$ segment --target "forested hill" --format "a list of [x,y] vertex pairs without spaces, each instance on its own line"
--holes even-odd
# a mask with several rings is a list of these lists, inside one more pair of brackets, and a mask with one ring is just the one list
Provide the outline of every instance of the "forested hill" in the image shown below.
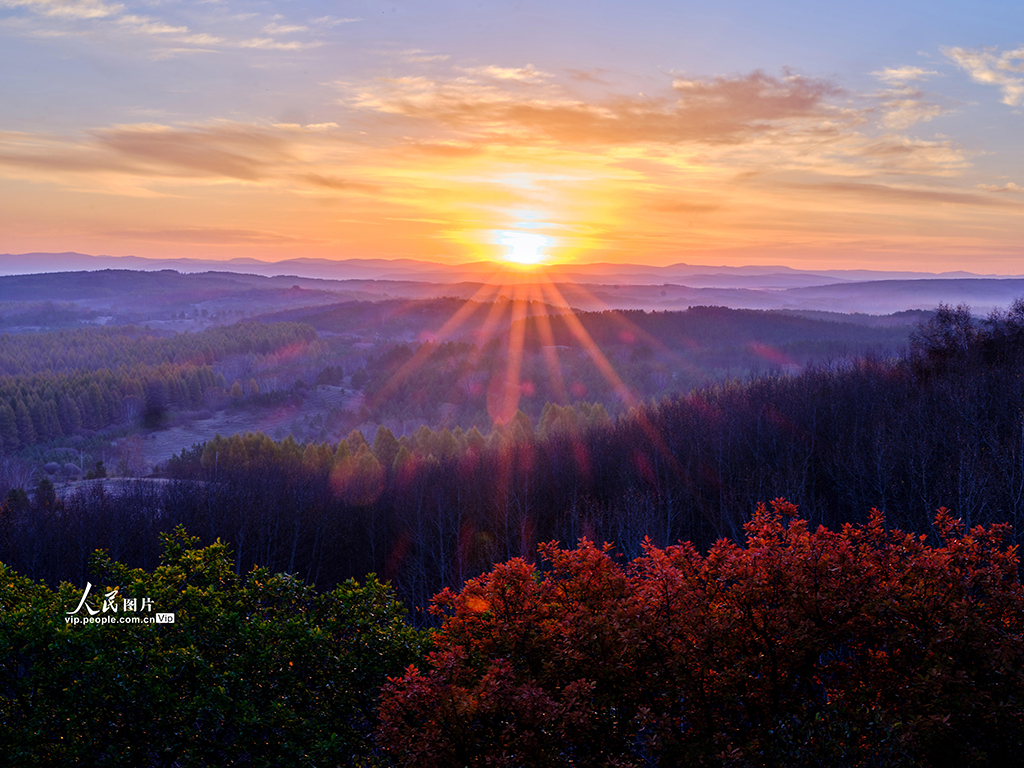
[[[840,321],[840,315],[831,315],[827,319],[809,318],[783,311],[763,310],[740,310],[723,307],[696,306],[684,311],[645,312],[641,310],[618,310],[576,313],[580,326],[601,349],[624,345],[643,345],[653,352],[661,350],[706,350],[762,344],[780,348],[790,345],[796,348],[828,344],[835,350],[850,352],[874,349],[897,350],[905,345],[921,314],[927,319],[930,313],[907,314],[886,325],[867,326],[862,323]],[[538,318],[522,319],[528,346],[551,343],[568,346],[581,346],[580,335],[574,320],[563,316],[546,321]],[[549,337],[544,326],[550,326],[551,332]]]
[[869,361],[714,387],[640,406],[611,421],[600,407],[548,405],[535,423],[521,414],[491,433],[423,429],[399,439],[382,427],[369,444],[358,432],[339,444],[298,444],[257,434],[215,440],[183,453],[168,467],[169,485],[130,485],[119,495],[88,495],[56,503],[60,509],[9,508],[4,511],[0,559],[26,574],[51,580],[85,581],[87,553],[104,546],[116,557],[149,566],[157,556],[156,532],[181,524],[207,542],[219,538],[231,544],[240,571],[257,562],[324,586],[374,571],[391,580],[408,604],[422,607],[441,586],[459,587],[465,579],[513,556],[533,557],[539,541],[612,540],[623,553],[636,556],[645,537],[660,545],[687,539],[704,548],[720,537],[741,539],[744,524],[759,501],[784,496],[794,501],[813,525],[862,521],[870,507],[885,509],[894,525],[929,534],[934,509],[945,505],[970,525],[995,521],[1024,522],[1024,443],[1020,417],[1024,411],[1024,309],[980,324],[964,312],[944,310],[916,335],[909,353],[897,361]]
[[214,395],[221,400],[228,382],[210,366],[236,354],[266,355],[280,349],[310,346],[317,334],[311,327],[293,323],[270,324],[241,323],[211,328],[196,334],[169,335],[132,327],[97,328],[19,335],[0,335],[0,450],[5,454],[34,445],[120,425],[132,427],[144,411],[161,411],[168,406],[196,407]]
[[0,301],[86,300],[100,298],[121,298],[138,294],[160,295],[170,291],[183,292],[198,296],[221,295],[238,290],[239,284],[254,282],[253,278],[225,273],[211,273],[204,275],[186,275],[170,270],[155,272],[109,269],[89,272],[73,272],[4,276],[0,278]]
[[307,324],[322,332],[335,334],[369,336],[376,335],[387,338],[425,341],[437,338],[441,341],[464,339],[484,343],[493,336],[503,334],[518,317],[556,314],[569,311],[566,307],[557,307],[535,301],[515,303],[507,299],[484,302],[445,297],[434,299],[413,300],[353,301],[324,306],[296,308],[266,315],[259,319],[271,322],[291,321]]
[[[322,281],[283,277],[276,278],[221,272],[182,274],[172,270],[147,272],[119,269],[108,269],[99,271],[0,276],[0,324],[20,330],[18,324],[50,328],[105,322],[109,324],[167,324],[168,320],[202,315],[204,325],[215,320],[219,323],[233,322],[243,317],[284,308],[334,302],[349,294],[337,285]],[[58,317],[51,316],[54,309],[62,314]]]

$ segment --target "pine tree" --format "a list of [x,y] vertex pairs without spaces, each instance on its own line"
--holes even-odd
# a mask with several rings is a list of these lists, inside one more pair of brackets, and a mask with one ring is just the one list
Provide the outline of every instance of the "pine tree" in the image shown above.
[[19,441],[22,448],[36,443],[36,434],[30,413],[23,400],[19,400],[15,412]]
[[20,441],[15,413],[7,403],[0,403],[0,448],[5,452],[12,450],[16,450],[20,445]]

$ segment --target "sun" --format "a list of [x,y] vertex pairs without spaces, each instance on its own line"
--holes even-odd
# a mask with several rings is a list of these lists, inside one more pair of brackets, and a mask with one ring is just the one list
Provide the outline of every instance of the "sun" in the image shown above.
[[542,235],[517,232],[506,232],[500,241],[504,245],[509,246],[511,250],[503,257],[506,261],[522,265],[533,265],[539,263],[546,257],[542,250],[550,244],[549,238]]

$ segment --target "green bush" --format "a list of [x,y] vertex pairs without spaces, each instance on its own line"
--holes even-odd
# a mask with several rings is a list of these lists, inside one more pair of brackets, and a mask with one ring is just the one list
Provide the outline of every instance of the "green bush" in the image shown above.
[[[424,654],[427,636],[404,623],[404,609],[388,587],[371,575],[363,585],[351,580],[326,593],[318,593],[292,576],[255,569],[244,578],[236,576],[228,548],[219,542],[203,549],[180,529],[165,536],[161,564],[153,573],[130,569],[97,552],[92,567],[110,586],[93,585],[86,605],[73,616],[84,590],[65,583],[56,591],[19,576],[0,563],[0,750],[6,765],[121,765],[142,766],[241,765],[264,766],[373,765],[373,733],[380,685]],[[148,617],[174,612],[174,624],[72,623],[77,619]],[[100,609],[116,584],[118,613]],[[125,610],[124,598],[137,600],[135,612]],[[144,599],[151,601],[151,611],[141,610]]]

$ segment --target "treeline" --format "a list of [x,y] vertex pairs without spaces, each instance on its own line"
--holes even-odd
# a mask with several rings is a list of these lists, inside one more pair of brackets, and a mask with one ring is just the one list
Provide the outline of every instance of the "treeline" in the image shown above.
[[313,328],[292,323],[272,324],[244,323],[213,328],[198,334],[181,334],[167,338],[133,328],[95,329],[36,334],[0,336],[0,438],[0,452],[11,452],[58,438],[128,423],[145,416],[155,421],[166,408],[196,408],[203,404],[205,393],[212,389],[224,390],[228,382],[210,366],[231,355],[246,353],[269,355],[275,351],[309,344],[317,337]]
[[866,524],[812,530],[791,503],[779,499],[757,507],[740,543],[720,539],[705,555],[688,542],[662,549],[645,542],[641,554],[627,563],[611,548],[581,540],[573,549],[543,543],[533,564],[516,557],[432,601],[437,630],[410,629],[392,589],[373,578],[316,591],[293,576],[258,567],[238,576],[232,551],[220,541],[204,548],[181,528],[163,537],[158,564],[135,570],[99,551],[91,559],[91,581],[48,588],[0,563],[0,745],[6,765],[200,766],[213,765],[429,768],[507,766],[570,768],[667,768],[683,765],[892,768],[1014,765],[1024,744],[1024,594],[1006,525],[966,529],[944,509],[935,515],[936,541],[891,527],[880,512],[872,511]]
[[603,350],[619,345],[647,345],[653,350],[695,351],[708,350],[737,352],[757,344],[769,345],[784,350],[790,345],[824,343],[856,352],[879,347],[898,348],[906,343],[908,330],[905,324],[867,326],[860,323],[836,321],[834,314],[829,321],[808,318],[784,311],[739,309],[716,306],[694,306],[685,311],[611,310],[528,318],[517,322],[522,324],[526,345],[536,347],[547,344],[581,346],[577,328],[582,327],[590,338]]
[[41,333],[0,335],[0,368],[6,376],[13,377],[44,373],[129,369],[139,366],[156,366],[165,364],[190,365],[209,365],[231,354],[248,353],[264,354],[296,343],[309,342],[317,338],[315,330],[308,326],[295,323],[263,323],[248,322],[225,326],[217,326],[200,332],[170,335],[132,326],[102,327]]
[[28,327],[37,328],[44,327],[49,329],[65,327],[75,327],[96,322],[99,316],[97,311],[74,303],[49,301],[31,302],[5,301],[0,307],[0,328],[9,328]]
[[0,377],[0,446],[5,451],[13,451],[64,436],[72,436],[86,430],[98,430],[111,426],[130,422],[144,413],[148,402],[151,408],[196,407],[202,404],[204,392],[212,388],[225,386],[224,378],[214,373],[209,365],[198,366],[169,364],[158,366],[137,366],[129,372],[89,371],[66,374],[39,374],[22,377]]
[[4,511],[0,558],[32,576],[53,582],[83,579],[86,552],[103,545],[132,562],[153,563],[156,531],[182,524],[206,542],[219,538],[232,544],[239,574],[257,562],[322,586],[373,572],[391,580],[408,605],[423,607],[438,588],[455,586],[511,557],[531,558],[540,541],[612,540],[626,556],[636,557],[646,536],[659,546],[690,540],[703,551],[720,538],[741,540],[744,524],[760,499],[785,496],[798,503],[812,524],[836,529],[875,506],[887,510],[890,520],[906,529],[930,534],[932,511],[945,504],[970,525],[1009,520],[1019,538],[1024,507],[1024,381],[1016,375],[1024,364],[1024,304],[980,324],[965,310],[945,309],[919,333],[906,357],[887,361],[862,359],[847,366],[729,384],[638,406],[612,422],[600,407],[548,405],[536,426],[522,413],[491,433],[423,429],[401,439],[381,428],[370,444],[357,432],[339,444],[301,445],[260,435],[225,437],[185,452],[168,465],[169,484],[118,494],[98,492],[56,503],[59,509]]

